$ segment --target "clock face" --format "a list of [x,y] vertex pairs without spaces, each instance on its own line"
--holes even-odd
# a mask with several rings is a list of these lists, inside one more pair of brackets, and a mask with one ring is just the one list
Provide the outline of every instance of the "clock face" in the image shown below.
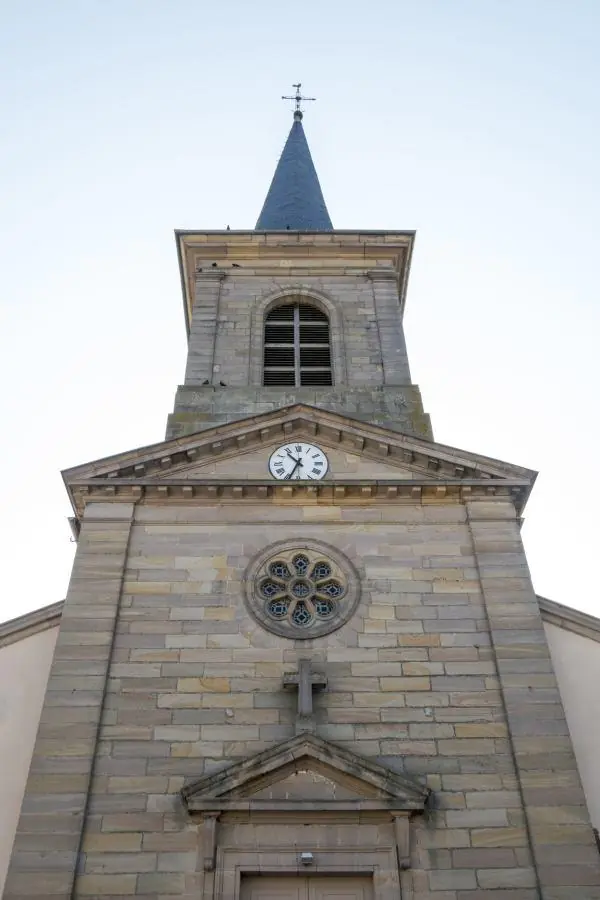
[[280,480],[318,480],[323,478],[328,470],[328,461],[324,452],[317,446],[303,442],[295,442],[283,445],[272,453],[269,462],[269,470],[273,477]]

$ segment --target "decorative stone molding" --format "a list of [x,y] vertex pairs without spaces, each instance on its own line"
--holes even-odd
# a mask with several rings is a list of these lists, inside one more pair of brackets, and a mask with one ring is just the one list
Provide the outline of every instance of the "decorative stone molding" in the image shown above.
[[[76,513],[80,515],[89,493],[95,496],[116,495],[135,499],[135,486],[145,499],[161,497],[188,499],[203,496],[228,499],[266,499],[297,495],[297,490],[319,499],[334,495],[330,482],[282,487],[269,480],[265,482],[246,480],[238,485],[227,479],[212,480],[209,486],[200,478],[186,476],[190,467],[223,460],[265,444],[305,436],[312,440],[318,439],[326,447],[346,449],[390,466],[390,479],[369,482],[335,482],[336,497],[388,498],[409,496],[418,503],[430,496],[438,500],[496,495],[511,496],[520,515],[535,479],[534,471],[372,425],[367,425],[344,416],[303,405],[295,405],[286,408],[84,465],[63,473]],[[391,476],[394,466],[402,469],[402,479],[397,481]],[[406,478],[407,467],[414,473],[414,479]]]
[[[399,870],[410,867],[410,817],[424,811],[430,791],[413,780],[311,734],[303,733],[270,749],[189,784],[180,791],[183,801],[192,818],[202,826],[204,871],[212,871],[218,858],[219,836],[218,823],[228,821],[251,821],[307,824],[356,822],[358,817],[364,816],[372,823],[393,823]],[[299,796],[287,788],[276,802],[260,795],[266,790],[271,792],[278,783],[292,784],[294,776],[304,777],[308,772],[322,781],[324,787],[318,798]]]
[[600,643],[600,619],[578,610],[568,607],[554,601],[538,596],[537,598],[543,621],[595,641]]
[[0,624],[0,648],[24,639],[46,630],[59,626],[63,608],[63,601],[51,604]]
[[510,499],[518,509],[522,507],[528,486],[522,483],[501,483],[494,485],[473,481],[448,483],[441,485],[416,479],[380,480],[369,482],[350,481],[346,482],[322,480],[318,484],[297,482],[293,484],[258,480],[234,481],[230,479],[214,480],[172,480],[160,483],[138,484],[129,479],[120,479],[109,484],[103,479],[89,481],[83,485],[73,484],[70,491],[74,508],[80,517],[89,502],[131,502],[154,503],[164,501],[175,503],[192,501],[196,504],[219,501],[234,502],[279,502],[292,499],[307,503],[365,503],[369,505],[402,502],[422,504],[433,502],[465,502],[469,500],[488,500],[492,497]]

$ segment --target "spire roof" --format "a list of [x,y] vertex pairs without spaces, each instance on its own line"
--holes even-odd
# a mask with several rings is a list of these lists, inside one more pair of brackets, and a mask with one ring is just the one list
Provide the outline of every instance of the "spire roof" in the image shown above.
[[297,108],[294,113],[294,120],[256,225],[256,230],[331,231],[333,227],[327,209],[302,125],[302,112]]

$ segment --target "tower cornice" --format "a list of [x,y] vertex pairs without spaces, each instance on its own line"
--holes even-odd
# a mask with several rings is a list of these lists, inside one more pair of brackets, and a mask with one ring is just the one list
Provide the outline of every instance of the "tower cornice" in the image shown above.
[[219,277],[236,277],[273,276],[292,281],[301,281],[311,276],[362,275],[371,278],[379,273],[397,280],[400,308],[404,307],[410,265],[415,237],[415,231],[340,230],[325,232],[272,231],[241,231],[229,230],[176,230],[175,234],[183,296],[186,327],[189,334],[195,282],[198,274]]

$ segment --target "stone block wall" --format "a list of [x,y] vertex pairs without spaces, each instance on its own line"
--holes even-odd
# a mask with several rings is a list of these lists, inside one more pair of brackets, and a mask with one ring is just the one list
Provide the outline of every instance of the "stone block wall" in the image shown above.
[[340,388],[312,388],[244,387],[240,388],[185,385],[178,388],[175,403],[175,411],[168,418],[166,438],[170,439],[275,410],[298,403],[302,403],[396,431],[426,438],[432,438],[430,419],[424,412],[419,388],[415,385],[395,386],[382,385],[378,387],[346,389]]
[[[375,272],[368,275],[306,276],[300,281],[284,277],[252,276],[247,270],[235,275],[229,272],[204,272],[196,275],[196,294],[191,318],[185,381],[176,394],[174,413],[169,417],[167,437],[175,437],[238,418],[300,402],[308,403],[420,436],[431,437],[430,419],[424,413],[419,390],[411,381],[395,273]],[[283,303],[293,297],[318,306],[329,314],[334,389],[262,387],[264,315],[278,296]]]
[[[177,795],[182,784],[294,735],[295,697],[283,689],[283,676],[308,655],[328,677],[328,688],[315,698],[317,735],[421,780],[433,790],[431,809],[413,824],[410,879],[413,900],[592,900],[600,897],[600,867],[512,505],[501,500],[491,502],[369,505],[270,503],[138,505],[130,532],[116,619],[108,614],[95,639],[79,638],[79,644],[96,648],[86,682],[57,655],[50,688],[71,696],[65,708],[48,695],[42,719],[56,750],[49,759],[47,733],[35,755],[5,900],[34,895],[45,884],[43,896],[70,898],[69,872],[76,896],[201,897],[198,836]],[[266,632],[249,616],[242,599],[244,574],[251,559],[273,542],[292,539],[325,541],[345,554],[359,570],[363,593],[356,615],[336,633],[310,641],[290,641]],[[102,592],[104,609],[116,610],[112,570],[105,589],[96,579],[103,566],[95,554],[113,525],[100,527],[111,505],[91,504],[76,567],[78,575],[66,606],[85,602],[81,580]],[[92,722],[102,709],[96,748],[86,734],[63,740],[73,722]],[[108,546],[112,559],[124,561],[122,524],[117,542]],[[51,861],[44,852],[51,834],[55,849]],[[79,857],[72,832],[83,829]],[[47,771],[45,784],[38,782],[42,757]],[[79,794],[72,794],[69,779],[77,774]],[[96,635],[97,614],[89,617],[90,635]],[[86,633],[79,614],[78,634]],[[66,630],[58,647],[67,647]]]
[[278,303],[297,298],[302,302],[313,303],[327,313],[330,319],[335,384],[366,387],[383,383],[410,384],[411,379],[403,333],[398,292],[393,271],[387,279],[367,275],[305,276],[300,280],[288,277],[255,275],[244,268],[241,274],[203,272],[196,276],[196,294],[192,312],[185,384],[201,384],[206,378],[211,382],[222,380],[232,387],[262,384],[262,343],[265,312]]

